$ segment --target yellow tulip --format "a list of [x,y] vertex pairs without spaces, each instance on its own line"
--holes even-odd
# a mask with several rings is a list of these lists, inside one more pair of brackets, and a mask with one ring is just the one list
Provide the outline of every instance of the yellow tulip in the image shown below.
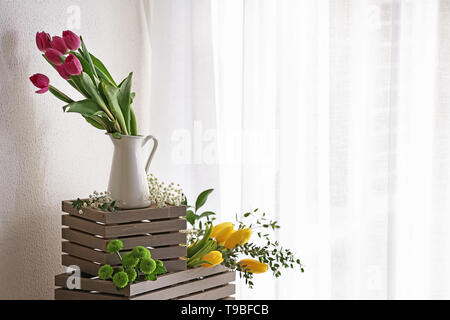
[[214,226],[212,233],[211,234],[212,239],[213,238],[215,238],[217,234],[221,231],[226,227],[233,227],[233,224],[230,222],[224,222]]
[[208,264],[206,263],[202,265],[203,267],[208,268],[212,267],[223,262],[223,260],[222,253],[219,251],[212,251],[202,257],[202,261],[203,260],[208,262],[212,264]]
[[233,249],[236,245],[243,245],[248,242],[250,238],[252,233],[250,228],[246,228],[248,229],[243,229],[234,231],[226,240],[224,246],[229,249]]
[[234,230],[233,225],[229,226],[231,225],[224,227],[223,229],[219,231],[215,237],[215,238],[218,243],[222,243],[227,240],[230,235]]
[[242,270],[247,270],[255,274],[262,273],[266,272],[268,270],[268,266],[266,264],[259,261],[255,259],[241,259],[237,264],[237,266],[242,266],[240,267],[244,269]]

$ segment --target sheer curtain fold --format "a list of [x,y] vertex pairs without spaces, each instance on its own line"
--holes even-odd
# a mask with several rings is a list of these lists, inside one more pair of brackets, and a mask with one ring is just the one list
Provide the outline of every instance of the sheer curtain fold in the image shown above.
[[[213,201],[221,220],[232,220],[235,214],[258,207],[280,222],[283,228],[275,237],[299,255],[305,265],[305,273],[287,271],[276,281],[268,274],[258,275],[253,291],[239,285],[238,298],[317,298],[321,299],[450,298],[450,279],[446,275],[450,260],[448,249],[450,244],[447,194],[449,190],[450,40],[450,1],[366,0],[223,0],[203,1],[151,0],[152,88],[151,123],[167,148],[160,157],[158,168],[176,181],[183,177],[184,189],[197,191],[212,186],[218,187]],[[180,164],[174,154],[184,154],[190,148],[180,148],[180,137],[191,134],[191,157]]]

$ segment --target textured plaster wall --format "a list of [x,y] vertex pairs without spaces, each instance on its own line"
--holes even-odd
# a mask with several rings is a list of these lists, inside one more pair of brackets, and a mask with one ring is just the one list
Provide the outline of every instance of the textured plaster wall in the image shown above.
[[[99,131],[91,127],[77,114],[64,114],[61,109],[62,104],[50,94],[37,95],[28,79],[30,75],[39,72],[49,76],[53,85],[78,98],[78,94],[40,57],[35,45],[35,32],[44,30],[54,35],[70,28],[83,36],[90,50],[102,59],[116,79],[120,80],[133,70],[135,74],[134,89],[137,94],[135,102],[136,113],[141,120],[147,111],[149,81],[147,75],[150,62],[145,21],[142,16],[141,2],[137,0],[70,0],[30,0],[24,1],[0,0],[0,258],[0,299],[53,299],[53,278],[55,274],[64,271],[60,264],[61,249],[60,200],[86,195],[92,190],[106,190],[112,150],[111,142]],[[141,123],[141,133],[146,133],[146,123]]]

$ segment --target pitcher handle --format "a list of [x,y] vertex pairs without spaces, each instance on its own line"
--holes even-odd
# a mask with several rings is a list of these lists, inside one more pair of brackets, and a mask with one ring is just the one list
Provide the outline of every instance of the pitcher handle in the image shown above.
[[153,140],[153,148],[148,158],[145,168],[146,173],[148,174],[149,168],[153,157],[156,150],[158,146],[158,142],[156,138],[151,135],[149,135],[145,137],[142,143],[142,147],[144,147],[147,143],[149,140]]

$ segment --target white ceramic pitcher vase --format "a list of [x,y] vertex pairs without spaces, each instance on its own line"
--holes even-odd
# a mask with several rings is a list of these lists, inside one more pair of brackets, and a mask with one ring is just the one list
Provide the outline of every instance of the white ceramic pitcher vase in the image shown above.
[[[131,209],[148,207],[151,203],[149,199],[149,191],[147,179],[147,173],[149,169],[151,161],[158,145],[158,141],[152,136],[121,136],[121,138],[115,138],[112,134],[108,134],[110,137],[114,146],[114,151],[109,181],[108,190],[111,194],[111,198],[116,201],[116,205],[122,209]],[[146,163],[144,163],[143,152],[143,147],[151,140],[153,140],[153,148],[148,157]]]

